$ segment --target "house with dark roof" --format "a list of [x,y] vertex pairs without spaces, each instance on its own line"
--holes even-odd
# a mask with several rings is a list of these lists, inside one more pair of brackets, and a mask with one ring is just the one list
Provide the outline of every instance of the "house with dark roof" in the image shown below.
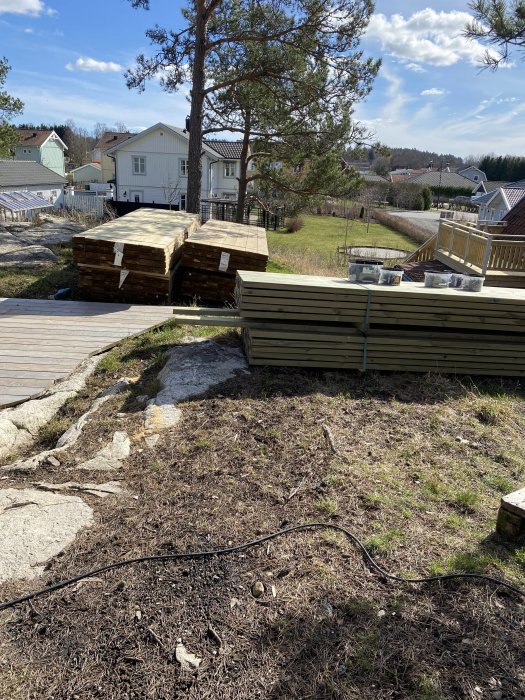
[[480,182],[474,194],[475,196],[485,194],[496,190],[509,184],[507,181],[489,181],[488,180]]
[[65,151],[67,151],[67,147],[54,130],[18,129],[19,143],[15,149],[15,160],[20,161],[30,161],[38,163],[55,172],[60,176],[65,176]]
[[67,183],[67,179],[59,175],[54,171],[38,163],[32,161],[0,160],[0,192],[29,192],[54,204],[62,192],[63,188]]
[[507,224],[503,231],[506,236],[522,236],[525,240],[525,197],[522,198],[503,218],[501,222]]
[[473,202],[479,205],[478,218],[478,226],[482,226],[499,222],[525,197],[525,181],[521,187],[519,183],[513,183],[504,186],[480,196],[474,197]]
[[129,132],[104,132],[95,144],[92,154],[92,162],[100,165],[101,169],[100,182],[106,183],[115,181],[115,163],[114,159],[108,156],[106,152],[109,149],[127,140],[134,135]]
[[[153,126],[109,148],[106,152],[115,162],[116,197],[118,201],[142,202],[168,204],[185,209],[187,189],[189,132],[185,129],[163,123],[158,123]],[[238,181],[242,142],[215,140],[204,140],[202,148],[202,175],[201,198],[237,199]]]

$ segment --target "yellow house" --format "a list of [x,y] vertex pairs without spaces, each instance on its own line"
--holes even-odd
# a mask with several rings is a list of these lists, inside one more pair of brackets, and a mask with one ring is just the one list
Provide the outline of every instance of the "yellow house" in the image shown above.
[[120,144],[135,135],[128,132],[105,132],[99,139],[95,145],[92,159],[93,163],[98,163],[101,167],[101,177],[100,181],[104,183],[110,182],[115,180],[115,161],[106,154],[106,150]]

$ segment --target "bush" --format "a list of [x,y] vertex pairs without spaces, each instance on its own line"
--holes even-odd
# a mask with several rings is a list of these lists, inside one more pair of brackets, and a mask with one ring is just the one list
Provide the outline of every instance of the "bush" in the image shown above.
[[290,218],[286,220],[285,225],[287,231],[291,233],[298,231],[304,227],[304,220],[299,217],[293,217],[295,218]]
[[424,202],[424,210],[428,210],[431,208],[432,200],[432,193],[429,187],[427,186],[426,186],[422,188],[421,194],[423,198]]
[[420,211],[424,210],[425,206],[425,201],[422,193],[419,193],[417,197],[415,202],[414,209]]

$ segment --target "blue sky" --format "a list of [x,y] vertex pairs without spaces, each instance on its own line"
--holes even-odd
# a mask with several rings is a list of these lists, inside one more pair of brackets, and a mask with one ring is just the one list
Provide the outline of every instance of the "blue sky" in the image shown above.
[[[368,55],[383,58],[383,66],[368,100],[356,106],[355,116],[374,131],[377,139],[391,146],[413,147],[464,156],[489,153],[525,155],[525,116],[524,65],[516,55],[514,64],[495,73],[479,70],[480,46],[461,37],[461,30],[467,18],[468,5],[460,0],[398,1],[376,0],[376,11],[361,46]],[[73,0],[0,0],[1,55],[6,55],[12,67],[7,84],[8,91],[24,100],[25,110],[21,120],[31,122],[64,122],[67,118],[91,131],[97,121],[111,126],[120,121],[135,131],[161,121],[182,126],[189,107],[184,93],[167,94],[151,81],[143,94],[126,89],[123,71],[132,64],[137,53],[150,50],[143,31],[156,23],[175,28],[180,20],[180,4],[171,0],[151,0],[152,11],[133,10],[128,0],[91,0],[88,4]]]

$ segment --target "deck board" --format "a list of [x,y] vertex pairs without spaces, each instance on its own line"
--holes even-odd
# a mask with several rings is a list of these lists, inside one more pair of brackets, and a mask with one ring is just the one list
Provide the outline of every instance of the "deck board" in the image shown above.
[[0,409],[40,395],[57,381],[67,376],[87,357],[102,352],[127,337],[133,336],[164,323],[173,317],[171,307],[103,303],[0,298]]

